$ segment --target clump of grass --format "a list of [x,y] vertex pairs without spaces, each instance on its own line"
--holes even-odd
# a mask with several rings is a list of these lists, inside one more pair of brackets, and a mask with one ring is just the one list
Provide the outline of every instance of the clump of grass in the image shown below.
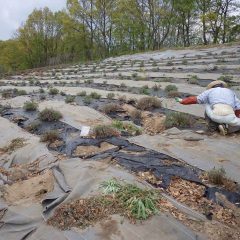
[[176,85],[170,85],[172,84],[168,85],[165,87],[165,91],[168,92],[174,91],[178,91],[178,89]]
[[53,143],[54,142],[60,138],[59,132],[56,130],[51,130],[47,132],[46,132],[41,135],[40,141],[43,142]]
[[55,88],[50,88],[49,90],[49,94],[52,95],[57,95],[59,92],[59,90]]
[[198,78],[197,75],[192,75],[188,80],[189,83],[192,84],[196,84],[197,86],[198,82]]
[[149,95],[150,93],[148,88],[145,88],[144,86],[140,88],[139,89],[139,94]]
[[85,96],[83,100],[84,103],[88,105],[91,104],[93,100],[91,96]]
[[94,81],[90,79],[86,80],[84,80],[84,83],[89,84],[95,83],[94,82]]
[[169,93],[168,91],[168,95],[167,93],[168,97],[173,98],[182,96],[180,95],[182,94],[177,91],[170,91]]
[[192,125],[193,123],[193,119],[187,114],[179,112],[171,112],[166,115],[165,126],[166,128],[179,127],[188,127]]
[[115,120],[117,121],[113,121],[112,126],[117,129],[121,131],[125,131],[129,133],[129,134],[133,136],[138,135],[140,135],[142,133],[141,129],[134,125],[134,124],[122,122],[123,121]]
[[26,101],[28,102],[25,102],[23,107],[25,111],[36,111],[38,107],[38,104],[36,102],[30,101]]
[[82,96],[83,97],[87,95],[86,91],[82,91],[78,93],[77,96]]
[[224,180],[226,177],[226,173],[224,169],[223,168],[217,169],[214,167],[213,169],[207,172],[207,176],[210,183],[217,185],[222,185],[224,184]]
[[10,153],[18,149],[23,147],[24,145],[25,147],[25,141],[27,141],[23,138],[16,138],[12,140],[10,144],[2,149],[5,153],[6,152]]
[[132,73],[131,77],[132,75],[132,78],[137,78],[138,74],[136,73]]
[[17,90],[16,95],[19,96],[27,95],[27,94],[26,90]]
[[100,187],[102,188],[104,194],[111,194],[119,192],[121,188],[121,184],[120,183],[115,180],[117,179],[110,179],[106,181],[102,182],[104,183],[101,183]]
[[189,64],[188,63],[188,62],[185,58],[183,61],[182,59],[182,64],[185,65]]
[[113,93],[108,93],[106,97],[111,100],[115,97],[115,94]]
[[96,92],[91,92],[89,96],[93,99],[100,99],[101,97],[101,95]]
[[95,138],[99,139],[103,138],[114,137],[120,136],[120,132],[115,128],[109,125],[99,125],[95,127],[94,126],[93,132],[93,136],[94,134]]
[[37,131],[40,125],[40,123],[38,122],[32,122],[31,124],[26,127],[26,130],[30,132],[34,132]]
[[75,101],[75,96],[68,95],[67,97],[66,95],[65,102],[67,103],[71,103]]
[[162,106],[161,102],[158,98],[152,97],[146,97],[139,99],[137,103],[137,108],[143,110],[149,110],[153,108],[158,108]]
[[173,66],[175,64],[171,61],[168,61],[166,64],[166,66]]
[[45,90],[42,88],[40,88],[39,93],[43,94],[44,92],[45,94]]
[[220,80],[227,82],[230,82],[233,78],[233,76],[229,75],[222,75],[222,76],[217,79]]
[[52,122],[57,121],[62,118],[62,114],[58,111],[55,110],[51,108],[52,109],[48,108],[45,108],[44,110],[39,113],[39,118],[40,120],[48,122]]
[[119,105],[114,103],[110,103],[105,105],[104,105],[101,110],[105,113],[108,114],[115,112],[119,110]]

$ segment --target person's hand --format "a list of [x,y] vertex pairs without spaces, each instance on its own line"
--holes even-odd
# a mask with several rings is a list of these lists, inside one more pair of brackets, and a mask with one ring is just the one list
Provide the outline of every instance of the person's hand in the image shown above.
[[176,96],[175,101],[181,103],[182,99],[177,97]]

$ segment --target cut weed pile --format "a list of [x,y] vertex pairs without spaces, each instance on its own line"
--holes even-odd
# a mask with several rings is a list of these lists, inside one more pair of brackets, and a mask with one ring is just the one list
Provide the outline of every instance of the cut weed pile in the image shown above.
[[234,209],[226,208],[223,207],[206,198],[205,195],[205,187],[201,185],[181,179],[175,178],[177,179],[172,180],[170,185],[168,189],[168,193],[174,197],[178,201],[185,204],[195,210],[205,215],[210,219],[213,219],[231,226],[239,226],[240,223],[239,218],[235,216]]
[[113,214],[120,214],[127,217],[132,221],[139,220],[144,220],[157,213],[158,212],[157,203],[160,198],[160,194],[155,191],[151,190],[144,190],[134,185],[130,184],[122,184],[115,180],[116,179],[112,179],[102,183],[101,187],[103,194],[83,199],[80,199],[67,204],[63,205],[56,210],[54,215],[48,220],[48,224],[64,230],[74,227],[85,228]]

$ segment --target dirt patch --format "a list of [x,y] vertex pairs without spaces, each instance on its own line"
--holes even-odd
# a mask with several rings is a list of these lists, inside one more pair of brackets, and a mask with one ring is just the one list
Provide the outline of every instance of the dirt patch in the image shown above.
[[8,204],[13,205],[25,204],[35,202],[39,202],[40,199],[47,193],[52,191],[53,190],[53,186],[54,180],[51,171],[48,171],[43,174],[23,181],[14,183],[15,184],[5,186],[4,191],[4,198],[7,202]]
[[166,117],[162,114],[158,113],[153,115],[150,113],[146,113],[146,112],[142,114],[142,116],[143,120],[142,120],[144,131],[151,135],[153,135],[159,133],[160,133],[165,130],[165,121]]
[[97,154],[98,153],[106,151],[114,148],[115,146],[106,142],[102,142],[99,147],[97,146],[91,146],[93,145],[87,146],[78,146],[75,150],[73,156],[75,157],[79,157],[86,158]]

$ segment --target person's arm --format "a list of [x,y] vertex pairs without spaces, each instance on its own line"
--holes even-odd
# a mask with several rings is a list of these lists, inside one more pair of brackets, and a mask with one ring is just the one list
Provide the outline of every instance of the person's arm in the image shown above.
[[199,95],[197,96],[192,96],[182,99],[179,101],[178,102],[184,105],[195,104],[206,104],[208,102],[208,98],[209,90],[205,91]]

